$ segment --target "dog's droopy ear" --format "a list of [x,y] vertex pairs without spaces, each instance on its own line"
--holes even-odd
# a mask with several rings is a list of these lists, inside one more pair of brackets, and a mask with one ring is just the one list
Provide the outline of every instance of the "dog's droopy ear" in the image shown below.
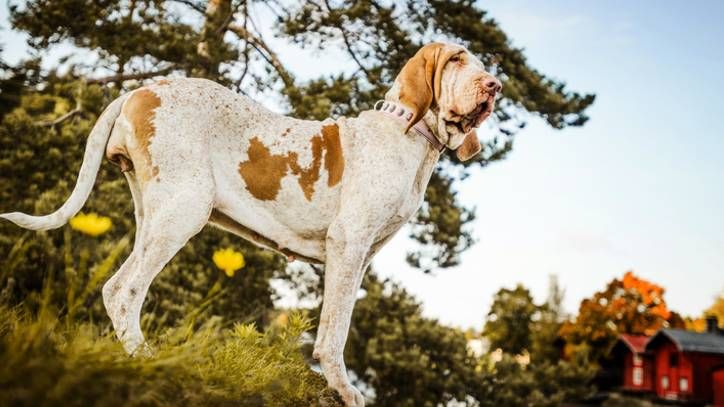
[[462,143],[456,151],[457,158],[461,161],[466,161],[470,159],[476,155],[481,151],[481,145],[476,134],[475,130],[471,130],[466,136]]
[[422,118],[433,102],[439,95],[443,70],[445,65],[452,56],[465,50],[460,47],[439,43],[431,43],[421,48],[405,65],[401,71],[398,78],[400,82],[400,93],[399,98],[401,102],[413,110],[413,117],[406,130],[410,128]]

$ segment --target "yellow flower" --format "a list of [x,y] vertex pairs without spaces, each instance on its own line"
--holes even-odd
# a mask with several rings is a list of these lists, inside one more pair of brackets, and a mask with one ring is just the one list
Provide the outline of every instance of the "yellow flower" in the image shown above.
[[234,273],[245,266],[245,260],[242,254],[230,248],[217,250],[213,255],[213,261],[217,267],[225,272],[228,277],[233,277]]
[[81,213],[71,218],[69,222],[72,229],[91,236],[96,237],[108,231],[112,227],[112,222],[110,218],[93,213],[85,214]]

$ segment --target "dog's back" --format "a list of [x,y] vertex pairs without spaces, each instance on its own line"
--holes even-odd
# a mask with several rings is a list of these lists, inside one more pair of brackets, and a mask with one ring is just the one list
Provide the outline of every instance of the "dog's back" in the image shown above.
[[[193,189],[213,182],[213,222],[249,239],[249,233],[239,233],[242,228],[262,236],[271,249],[285,249],[301,257],[320,260],[324,259],[324,242],[327,228],[336,210],[340,187],[345,174],[345,138],[339,122],[299,120],[274,113],[247,97],[235,93],[211,81],[200,79],[177,79],[161,81],[134,91],[125,103],[117,119],[106,150],[107,157],[115,162],[126,164],[142,194],[152,196],[155,189]],[[230,219],[237,223],[236,228],[229,227]],[[193,174],[194,179],[186,179],[189,173]]]

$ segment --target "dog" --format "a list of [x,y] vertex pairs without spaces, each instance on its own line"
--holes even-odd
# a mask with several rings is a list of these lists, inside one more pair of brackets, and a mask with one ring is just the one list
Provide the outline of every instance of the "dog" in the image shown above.
[[482,62],[460,45],[433,43],[423,46],[403,67],[378,109],[361,112],[358,117],[319,121],[301,120],[273,113],[255,102],[207,79],[163,79],[120,96],[103,111],[89,136],[77,182],[69,199],[55,212],[46,216],[32,216],[17,212],[0,215],[22,227],[35,230],[59,228],[81,209],[90,194],[104,155],[120,167],[128,181],[135,208],[136,233],[132,253],[102,288],[104,304],[118,337],[130,355],[146,348],[140,324],[141,307],[152,280],[184,245],[208,223],[242,237],[258,245],[307,262],[325,264],[323,303],[313,355],[318,360],[330,387],[338,391],[347,406],[364,406],[364,397],[348,380],[343,355],[353,308],[364,273],[373,256],[420,208],[430,176],[444,148],[454,150],[460,160],[469,160],[482,149],[474,130],[492,113],[496,96],[501,90],[501,82],[486,71]]

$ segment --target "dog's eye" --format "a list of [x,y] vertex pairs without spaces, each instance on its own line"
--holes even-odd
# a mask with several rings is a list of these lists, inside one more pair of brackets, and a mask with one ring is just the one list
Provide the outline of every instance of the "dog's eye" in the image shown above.
[[460,55],[458,54],[453,56],[448,60],[451,62],[461,62],[462,60]]

